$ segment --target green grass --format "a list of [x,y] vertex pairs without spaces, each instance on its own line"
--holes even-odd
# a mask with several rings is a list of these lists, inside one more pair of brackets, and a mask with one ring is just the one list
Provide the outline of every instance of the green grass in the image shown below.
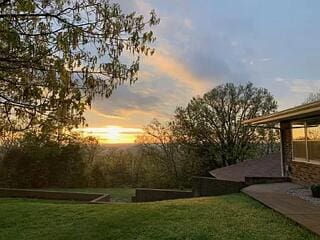
[[93,193],[97,193],[110,194],[112,198],[112,202],[131,202],[131,197],[135,195],[135,189],[131,188],[49,188],[45,189],[42,190],[46,190],[59,191],[74,192],[78,192]]
[[137,239],[141,240],[150,239],[161,240],[178,239],[192,239],[203,240],[207,239],[248,240],[255,239],[259,240],[268,239],[282,240],[301,239],[319,239],[314,235],[273,211],[264,207],[259,203],[241,194],[236,194],[227,196],[204,198],[199,198],[136,204],[132,203],[113,203],[101,205],[59,203],[47,201],[12,199],[0,199],[0,239],[8,240],[29,239],[35,240],[61,239],[111,239],[128,240]]

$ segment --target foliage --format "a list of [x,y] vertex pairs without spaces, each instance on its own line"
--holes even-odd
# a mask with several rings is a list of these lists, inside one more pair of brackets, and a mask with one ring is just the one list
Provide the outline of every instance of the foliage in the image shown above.
[[162,163],[158,161],[158,158],[155,159],[147,153],[145,149],[140,146],[127,149],[105,149],[96,156],[89,169],[90,169],[89,181],[88,185],[92,187],[146,187],[165,188],[178,186],[177,179],[170,175],[173,172],[171,168],[169,173]]
[[203,97],[194,97],[185,108],[181,107],[177,108],[172,124],[173,134],[179,143],[187,148],[194,150],[202,160],[202,168],[204,172],[218,167],[225,166],[239,162],[256,155],[257,151],[267,149],[264,153],[267,153],[276,149],[277,136],[275,130],[266,128],[260,128],[242,125],[244,120],[269,114],[273,112],[278,108],[273,96],[266,89],[254,87],[251,82],[245,85],[235,85],[231,83],[219,86],[206,93]]
[[207,93],[202,97],[193,98],[186,108],[177,108],[175,118],[170,122],[164,123],[154,120],[144,128],[145,134],[137,139],[138,146],[131,149],[114,149],[102,148],[95,139],[91,138],[82,139],[73,135],[68,135],[69,131],[60,131],[48,133],[35,131],[18,138],[3,148],[4,155],[0,167],[2,185],[17,187],[118,187],[128,186],[132,187],[179,188],[190,187],[192,175],[206,175],[208,171],[218,167],[229,165],[251,157],[256,157],[276,150],[278,138],[274,130],[270,129],[246,127],[241,124],[243,120],[272,112],[276,109],[276,104],[273,98],[267,90],[255,88],[251,84],[236,86],[231,83],[218,87]]
[[136,164],[140,163],[138,157],[130,152],[116,149],[105,150],[104,153],[94,159],[91,169],[90,180],[89,185],[93,187],[112,187],[131,186],[135,186],[140,180],[140,171],[144,171]]
[[70,187],[75,186],[84,186],[86,183],[86,166],[87,162],[85,156],[87,141],[72,135],[71,136],[67,135],[59,136],[59,141],[50,137],[28,133],[22,138],[4,152],[0,170],[2,172],[0,180],[1,184],[7,187],[37,187],[60,186]]
[[152,55],[155,50],[148,45],[156,40],[150,28],[160,22],[154,11],[151,11],[149,20],[135,13],[124,14],[119,5],[106,0],[54,0],[50,1],[36,0],[1,0],[0,6],[0,130],[21,130],[33,127],[40,127],[47,131],[51,129],[77,126],[84,123],[83,113],[96,95],[109,97],[114,89],[125,82],[134,83],[137,79],[137,73],[139,69],[139,55]]
[[315,197],[319,197],[320,199],[320,184],[315,184],[311,186],[312,195]]
[[161,123],[155,119],[144,128],[144,134],[138,137],[136,142],[140,146],[143,155],[146,159],[145,163],[148,170],[149,175],[152,175],[153,181],[151,180],[156,186],[167,187],[181,187],[190,185],[191,177],[199,172],[199,165],[195,158],[190,151],[187,154],[181,147],[173,134],[170,123]]
[[140,204],[111,204],[97,205],[62,203],[34,200],[0,199],[0,210],[1,214],[0,223],[0,239],[10,240],[23,239],[43,240],[50,239],[118,239],[125,240],[138,239],[142,240],[151,239],[163,240],[168,239],[190,239],[199,240],[204,239],[219,240],[224,239],[253,240],[276,240],[280,239],[311,240],[319,239],[316,235],[301,227],[277,213],[265,207],[259,203],[241,194],[207,198],[197,198],[185,200],[177,200]]
[[[2,149],[2,156],[0,160],[0,186],[9,187],[37,188],[42,187],[92,187],[96,188],[117,187],[175,187],[179,185],[177,179],[172,177],[155,161],[140,147],[135,147],[127,149],[121,149],[104,147],[98,144],[97,140],[93,138],[82,138],[77,135],[68,133],[52,134],[41,134],[33,132],[29,132],[16,140],[10,145]],[[181,176],[184,174],[179,170],[179,179],[182,186]]]

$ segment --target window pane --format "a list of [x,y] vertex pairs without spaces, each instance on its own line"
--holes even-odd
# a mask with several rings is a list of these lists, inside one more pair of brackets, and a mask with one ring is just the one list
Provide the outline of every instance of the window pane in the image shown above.
[[304,124],[300,124],[296,123],[292,125],[292,129],[293,147],[293,160],[300,161],[306,161],[306,150],[305,133]]
[[306,145],[305,141],[293,141],[293,152],[294,160],[306,160]]
[[293,140],[304,141],[305,141],[305,133],[304,126],[298,125],[293,125],[292,128],[293,128],[292,130],[292,134]]
[[316,122],[312,123],[308,123],[307,126],[307,131],[308,149],[308,156],[310,161],[320,161],[320,124]]

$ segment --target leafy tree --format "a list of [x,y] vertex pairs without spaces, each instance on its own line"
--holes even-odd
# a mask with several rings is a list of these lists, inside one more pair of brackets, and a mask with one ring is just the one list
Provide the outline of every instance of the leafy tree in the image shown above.
[[86,170],[90,159],[88,151],[90,150],[88,145],[93,142],[91,139],[83,139],[75,135],[64,135],[62,139],[60,135],[60,141],[57,141],[50,136],[36,134],[33,132],[28,132],[20,139],[16,140],[14,145],[12,145],[3,152],[3,158],[0,162],[0,184],[7,187],[47,187],[51,186],[58,187],[76,187],[86,186],[87,180]]
[[248,158],[253,151],[259,144],[263,144],[267,141],[276,141],[275,130],[260,129],[257,132],[257,128],[244,126],[242,123],[244,120],[272,113],[278,108],[273,96],[266,89],[253,87],[252,83],[237,86],[231,83],[216,87],[202,96],[193,98],[185,108],[181,107],[177,108],[172,126],[174,135],[179,143],[197,152],[201,158],[204,173],[208,170],[218,167],[230,165]]
[[36,126],[45,129],[64,127],[73,127],[84,123],[83,113],[96,95],[109,97],[114,89],[125,82],[134,83],[137,79],[137,73],[139,69],[139,55],[152,55],[155,50],[148,45],[156,40],[150,28],[160,22],[154,11],[151,11],[149,19],[145,20],[143,16],[135,13],[124,14],[118,4],[111,3],[107,0],[80,0],[76,1],[68,0],[0,0],[0,130],[21,130]]

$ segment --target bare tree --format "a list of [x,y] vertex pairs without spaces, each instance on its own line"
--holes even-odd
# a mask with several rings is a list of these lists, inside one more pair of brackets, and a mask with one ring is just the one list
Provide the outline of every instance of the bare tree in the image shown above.
[[309,95],[304,102],[305,103],[310,103],[318,101],[320,101],[320,91],[318,91],[316,92],[310,93]]

